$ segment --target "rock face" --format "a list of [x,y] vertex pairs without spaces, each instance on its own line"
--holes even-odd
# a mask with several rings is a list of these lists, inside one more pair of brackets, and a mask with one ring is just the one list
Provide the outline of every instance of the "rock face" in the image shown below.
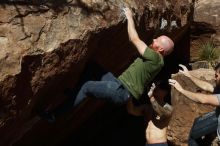
[[206,43],[207,42],[213,41],[217,48],[217,53],[220,53],[220,24],[220,16],[219,18],[220,11],[219,9],[220,5],[220,1],[218,0],[212,0],[208,1],[202,0],[200,0],[195,3],[194,16],[194,23],[192,26],[192,37],[193,39],[191,45],[191,59],[192,61],[196,61],[200,60],[199,55],[201,51],[201,45]]
[[195,3],[195,7],[194,20],[197,22],[207,22],[211,24],[216,27],[218,27],[220,23],[220,17],[219,19],[220,9],[219,11],[220,2],[217,0],[211,0],[209,1],[201,0]]
[[[169,125],[168,139],[170,139],[170,141],[175,142],[175,145],[187,145],[188,136],[193,123],[195,118],[198,117],[203,114],[214,110],[215,108],[212,106],[199,104],[190,100],[176,90],[176,89],[172,88],[171,91],[172,100],[172,104],[174,107],[174,114]],[[174,80],[175,78],[184,88],[185,89],[194,92],[201,92],[201,90],[188,78],[183,75],[179,74],[177,74],[173,75]],[[214,70],[212,69],[201,69],[203,68],[191,71],[191,73],[195,76],[199,78],[207,81],[211,83],[214,83]]]
[[[47,1],[41,0],[37,1],[15,0],[5,0],[0,2],[0,106],[0,145],[61,145],[59,142],[63,141],[76,131],[77,123],[83,123],[79,120],[71,126],[71,118],[62,120],[54,125],[49,125],[44,123],[36,117],[36,112],[40,109],[49,110],[61,103],[67,98],[62,95],[64,89],[68,87],[73,88],[78,82],[87,63],[94,62],[117,75],[121,73],[137,55],[137,53],[133,46],[129,43],[127,34],[126,25],[121,14],[121,8],[128,5],[135,13],[135,20],[138,32],[141,38],[148,43],[155,37],[161,33],[165,33],[171,36],[175,42],[176,48],[173,55],[168,59],[168,65],[173,66],[168,70],[172,71],[176,69],[178,63],[187,63],[189,60],[189,26],[190,22],[188,18],[192,15],[192,2],[187,0],[169,0],[158,1],[152,0],[148,1],[140,0],[133,1],[121,0],[77,0]],[[89,107],[95,109],[103,104],[90,104],[84,107]],[[58,135],[61,130],[64,136]],[[84,111],[85,115],[89,111]],[[79,119],[85,119],[83,116]]]

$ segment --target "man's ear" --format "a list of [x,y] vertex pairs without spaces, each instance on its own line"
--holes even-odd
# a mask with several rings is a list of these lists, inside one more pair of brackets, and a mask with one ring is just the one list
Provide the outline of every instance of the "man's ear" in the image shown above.
[[163,55],[165,55],[165,50],[163,48],[159,47],[158,52],[159,52]]

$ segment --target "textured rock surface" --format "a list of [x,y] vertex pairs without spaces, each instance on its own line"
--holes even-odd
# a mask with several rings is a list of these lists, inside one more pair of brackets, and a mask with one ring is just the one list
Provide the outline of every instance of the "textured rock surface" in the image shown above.
[[[215,109],[213,106],[199,104],[190,100],[176,90],[176,89],[172,88],[171,94],[172,98],[172,105],[173,105],[175,109],[174,114],[171,121],[169,125],[169,129],[168,136],[171,141],[175,141],[176,146],[177,145],[187,145],[187,141],[189,133],[195,118],[199,116],[204,113],[211,111]],[[175,79],[184,87],[184,89],[195,92],[201,92],[201,90],[188,78],[180,74],[174,74],[173,77]],[[214,83],[214,70],[210,69],[201,69],[203,68],[191,71],[191,73],[195,76],[199,78],[207,81],[211,83]]]
[[[59,145],[59,141],[64,141],[65,137],[69,137],[86,116],[77,121],[73,122],[68,116],[54,125],[49,125],[43,122],[36,117],[36,110],[41,109],[49,110],[62,102],[65,98],[62,93],[65,87],[74,87],[79,79],[84,69],[87,62],[94,61],[106,69],[113,72],[117,75],[123,71],[137,54],[135,50],[128,40],[126,26],[120,14],[122,6],[130,6],[135,12],[135,19],[140,36],[144,40],[148,43],[159,33],[164,32],[169,33],[176,42],[177,48],[174,55],[175,63],[188,61],[189,53],[188,27],[189,23],[187,18],[191,16],[191,1],[185,0],[157,1],[153,0],[149,1],[140,0],[134,1],[120,0],[74,0],[50,1],[46,3],[40,0],[33,3],[29,1],[16,0],[10,1],[4,0],[0,5],[0,110],[0,144],[5,145]],[[100,104],[88,105],[95,108],[92,111]],[[88,110],[81,113],[88,114]],[[59,135],[62,130],[62,136]],[[70,126],[71,124],[76,126]]]
[[195,7],[194,20],[198,22],[207,22],[213,25],[214,26],[219,26],[220,24],[220,18],[219,16],[220,12],[219,8],[220,6],[220,2],[217,0],[213,0],[207,1],[203,0],[199,0],[199,1],[195,3]]
[[220,16],[219,18],[220,11],[219,6],[220,8],[220,1],[218,0],[212,0],[208,1],[204,0],[197,0],[195,4],[194,15],[194,19],[195,23],[192,28],[193,37],[192,37],[194,41],[192,41],[191,49],[191,59],[192,61],[196,61],[200,59],[199,56],[199,55],[201,51],[201,46],[202,44],[210,41],[210,40],[214,40],[214,42],[217,47],[217,52],[220,53]]

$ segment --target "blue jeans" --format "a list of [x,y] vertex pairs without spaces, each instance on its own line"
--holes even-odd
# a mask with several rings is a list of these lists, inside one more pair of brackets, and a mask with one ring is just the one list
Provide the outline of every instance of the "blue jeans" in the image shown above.
[[[71,98],[70,98],[61,105],[55,109],[51,111],[49,116],[47,117],[56,117],[63,114],[79,104],[87,97],[93,97],[106,100],[116,104],[121,104],[126,103],[126,102],[130,96],[130,95],[129,91],[125,88],[123,86],[121,82],[110,73],[106,73],[108,74],[103,75],[101,79],[101,81],[88,81],[84,83],[80,89],[75,89],[67,96],[71,96]],[[83,81],[86,80],[88,79],[83,79]],[[78,90],[78,94],[77,92]]]
[[207,134],[211,134],[215,132],[216,132],[218,124],[218,114],[217,116],[216,111],[212,111],[212,112],[207,113],[195,119],[194,123],[191,129],[188,141],[188,145],[191,146],[199,146],[198,142],[201,137],[207,135]]
[[166,143],[158,143],[154,144],[147,144],[144,146],[168,146],[168,144]]
[[102,99],[106,101],[111,102],[115,104],[122,104],[126,103],[130,96],[130,95],[129,91],[125,88],[121,82],[110,73],[106,73],[102,78],[101,81],[88,81],[84,84],[83,85],[77,95],[74,103],[74,107],[81,103],[86,97],[93,97],[98,99]]

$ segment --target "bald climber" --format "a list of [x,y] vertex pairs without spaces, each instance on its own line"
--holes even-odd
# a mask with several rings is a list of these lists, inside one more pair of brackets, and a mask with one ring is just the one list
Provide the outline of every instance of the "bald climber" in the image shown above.
[[116,104],[126,104],[128,100],[133,98],[139,100],[145,90],[154,78],[160,71],[164,65],[164,61],[163,59],[173,51],[174,45],[173,41],[168,37],[164,35],[154,39],[151,45],[147,46],[139,37],[135,28],[135,24],[134,24],[132,11],[128,8],[124,8],[124,13],[127,19],[127,25],[128,35],[130,40],[136,48],[140,55],[140,56],[136,58],[132,64],[117,78],[112,74],[108,73],[102,77],[101,81],[89,81],[85,82],[76,96],[76,98],[73,104],[74,107],[78,105],[87,97],[93,97],[98,99],[102,99]]
[[[128,8],[124,8],[124,12],[127,19],[127,25],[128,35],[130,40],[136,48],[140,55],[118,78],[114,77],[113,75],[109,73],[104,77],[102,81],[91,81],[87,82],[83,85],[76,98],[74,105],[78,105],[82,100],[88,96],[95,97],[100,99],[104,99],[117,104],[123,104],[127,102],[129,98],[135,98],[137,101],[141,97],[145,89],[148,85],[160,71],[164,65],[163,58],[168,55],[173,51],[174,44],[172,40],[168,37],[164,35],[157,38],[153,40],[152,44],[148,47],[139,37],[135,28],[132,11]],[[107,81],[106,79],[107,76]]]

